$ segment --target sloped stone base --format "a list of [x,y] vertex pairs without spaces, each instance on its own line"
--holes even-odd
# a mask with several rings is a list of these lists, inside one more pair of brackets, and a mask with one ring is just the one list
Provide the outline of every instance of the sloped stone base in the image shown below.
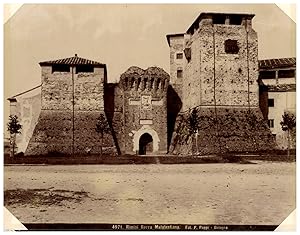
[[[25,155],[39,155],[53,153],[58,153],[73,154],[73,145],[75,154],[100,154],[101,140],[100,136],[96,131],[96,121],[99,116],[99,112],[95,111],[76,111],[74,115],[74,144],[73,143],[73,113],[65,111],[54,111],[42,110],[39,117],[38,121],[25,153]],[[103,140],[103,153],[116,155],[117,152],[114,141],[111,134],[105,134]]]
[[[198,150],[201,155],[210,154],[233,152],[261,151],[274,149],[276,146],[275,140],[263,117],[259,108],[234,108],[230,107],[226,108],[208,108],[198,107],[197,110],[200,122],[200,129],[198,135]],[[190,134],[187,130],[185,121],[189,114],[187,112],[178,115],[175,126],[175,130],[172,137],[172,141],[169,149],[169,153],[174,154],[191,154],[197,152],[196,142],[196,138],[195,134]]]

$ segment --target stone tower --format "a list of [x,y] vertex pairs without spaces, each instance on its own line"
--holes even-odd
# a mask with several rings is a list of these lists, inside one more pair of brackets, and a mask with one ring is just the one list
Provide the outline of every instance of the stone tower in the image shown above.
[[123,138],[124,142],[122,148],[124,153],[133,154],[139,154],[143,155],[148,154],[163,154],[167,153],[167,93],[169,82],[169,76],[163,69],[155,67],[151,67],[145,70],[135,67],[130,67],[127,71],[122,74],[120,80],[119,85],[123,93],[123,122],[124,134]]
[[258,106],[258,85],[257,81],[258,73],[258,49],[257,34],[252,27],[252,18],[255,16],[251,14],[233,14],[211,13],[202,13],[189,28],[185,34],[173,34],[167,35],[168,42],[170,47],[170,85],[182,84],[182,93],[183,111],[199,105],[213,105],[220,106],[229,105]]
[[[171,81],[175,84],[179,83],[178,74],[178,69],[180,65],[173,54],[184,52],[182,75],[183,79],[180,95],[182,103],[181,113],[187,117],[190,110],[196,108],[203,122],[200,129],[198,146],[203,153],[211,153],[229,151],[246,151],[256,149],[268,148],[272,136],[266,124],[263,120],[259,107],[259,86],[257,82],[258,76],[258,47],[257,34],[252,27],[253,14],[201,13],[184,34],[167,35],[170,48],[170,67]],[[181,137],[177,126],[177,134],[173,140],[173,148]],[[191,147],[195,149],[195,143],[189,143],[190,147],[186,147],[187,153]]]
[[185,63],[184,52],[184,36],[183,32],[178,34],[173,34],[167,35],[167,39],[170,49],[170,84],[173,85],[182,85],[183,75],[183,71]]
[[[41,81],[42,85],[41,90],[41,112],[36,126],[25,153],[27,155],[32,155],[45,154],[53,152],[69,154],[99,153],[100,144],[99,135],[95,130],[96,124],[96,120],[101,112],[104,112],[104,85],[106,82],[106,65],[101,63],[81,58],[76,55],[74,57],[44,62],[40,62],[42,76]],[[104,146],[112,152],[114,148],[113,142],[108,134],[105,138]]]

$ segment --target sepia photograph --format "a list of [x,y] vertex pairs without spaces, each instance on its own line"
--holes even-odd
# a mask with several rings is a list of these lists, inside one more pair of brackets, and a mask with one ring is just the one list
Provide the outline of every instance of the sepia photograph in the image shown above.
[[[3,170],[4,230],[61,231],[80,230],[109,231],[275,231],[296,231],[295,225],[279,228],[289,216],[295,219],[296,199],[296,27],[295,4],[186,4],[21,4],[4,20],[3,135]],[[7,13],[14,8],[13,4],[3,4]]]

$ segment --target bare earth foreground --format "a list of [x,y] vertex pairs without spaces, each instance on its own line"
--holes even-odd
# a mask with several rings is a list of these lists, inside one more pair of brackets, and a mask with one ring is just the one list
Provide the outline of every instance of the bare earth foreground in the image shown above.
[[191,164],[169,165],[71,165],[67,166],[57,165],[30,165],[4,166],[5,206],[23,223],[116,223],[207,224],[239,224],[276,225],[281,223],[295,208],[295,175],[296,163],[256,161],[257,164]]

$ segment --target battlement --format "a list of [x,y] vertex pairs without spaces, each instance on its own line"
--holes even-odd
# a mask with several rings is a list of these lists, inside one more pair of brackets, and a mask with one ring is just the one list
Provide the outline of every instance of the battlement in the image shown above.
[[222,13],[209,12],[205,13],[201,13],[188,29],[185,34],[193,35],[196,30],[200,27],[204,25],[231,25],[247,27],[252,27],[252,19],[255,15],[254,14],[236,13]]
[[159,92],[163,93],[167,92],[167,90],[169,82],[169,75],[163,69],[156,67],[150,67],[145,70],[135,66],[132,66],[125,72],[121,75],[120,80],[121,87],[123,90],[130,91],[128,90],[144,92],[143,91],[155,92],[159,91]]

